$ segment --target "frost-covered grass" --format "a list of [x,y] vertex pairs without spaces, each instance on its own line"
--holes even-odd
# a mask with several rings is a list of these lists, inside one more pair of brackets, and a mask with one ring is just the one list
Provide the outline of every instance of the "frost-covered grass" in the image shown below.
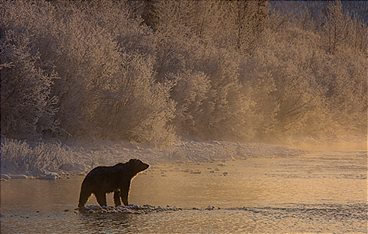
[[75,151],[72,150],[68,147],[59,143],[43,143],[41,142],[33,145],[33,146],[24,141],[5,139],[1,144],[1,173],[22,174],[33,176],[43,175],[52,177],[53,173],[62,171],[75,170],[81,170],[85,167],[81,166],[79,168],[75,159],[78,158]]
[[[279,146],[262,144],[245,144],[230,142],[213,141],[207,142],[186,141],[177,143],[171,146],[163,148],[157,148],[149,146],[144,146],[132,143],[96,140],[86,140],[63,142],[29,142],[10,139],[3,139],[1,145],[1,174],[10,176],[16,178],[23,178],[26,176],[32,176],[53,179],[64,175],[85,173],[92,168],[101,165],[111,165],[120,162],[125,162],[132,158],[138,158],[150,164],[169,162],[207,162],[221,160],[243,159],[251,156],[268,155],[284,156],[289,155],[299,155],[302,151]],[[3,176],[3,178],[8,178],[7,176]]]

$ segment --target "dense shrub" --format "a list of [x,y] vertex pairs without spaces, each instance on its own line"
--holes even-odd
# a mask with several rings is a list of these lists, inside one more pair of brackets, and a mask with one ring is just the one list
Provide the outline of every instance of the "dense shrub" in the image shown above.
[[325,17],[313,18],[308,8],[298,11],[290,18],[286,12],[272,11],[267,14],[265,1],[242,2],[236,1],[167,1],[163,0],[152,2],[113,1],[14,1],[1,0],[0,12],[1,44],[1,133],[7,136],[18,137],[44,135],[51,132],[55,135],[110,138],[152,143],[157,145],[174,141],[178,137],[201,139],[217,139],[238,141],[251,140],[269,141],[308,137],[317,139],[338,137],[342,135],[366,135],[367,121],[367,25],[343,11],[340,2],[327,4]]
[[31,44],[29,39],[24,32],[18,32],[11,30],[4,31],[4,36],[0,41],[1,61],[9,67],[4,67],[0,70],[1,80],[1,130],[3,134],[14,137],[25,137],[47,129],[53,129],[56,127],[54,117],[56,110],[55,106],[57,99],[51,95],[51,89],[54,81],[57,77],[54,73],[48,74],[40,67],[40,56],[37,49]]
[[169,83],[157,83],[153,78],[153,65],[151,60],[139,55],[125,55],[123,61],[121,75],[119,82],[115,86],[114,90],[105,91],[100,95],[100,99],[94,116],[96,118],[94,122],[99,128],[103,136],[121,137],[125,139],[130,139],[139,142],[149,142],[154,144],[169,143],[173,141],[175,137],[172,127],[168,123],[174,116],[175,104],[170,98],[169,93],[171,86]]

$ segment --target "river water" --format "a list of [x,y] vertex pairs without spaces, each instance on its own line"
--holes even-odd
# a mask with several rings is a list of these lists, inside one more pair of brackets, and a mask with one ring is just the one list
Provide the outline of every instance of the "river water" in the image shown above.
[[[150,205],[146,212],[103,212],[98,209],[93,208],[96,203],[95,197],[91,197],[87,205],[97,212],[83,213],[76,211],[80,187],[83,176],[74,176],[70,178],[51,181],[43,180],[10,180],[1,182],[1,233],[285,233],[315,232],[352,233],[367,233],[367,152],[342,152],[338,153],[317,153],[298,156],[282,157],[267,156],[250,158],[243,160],[203,163],[177,163],[153,165],[145,172],[140,174],[133,180],[129,198],[129,202],[143,208],[144,203]],[[112,205],[112,193],[108,197],[108,205]]]

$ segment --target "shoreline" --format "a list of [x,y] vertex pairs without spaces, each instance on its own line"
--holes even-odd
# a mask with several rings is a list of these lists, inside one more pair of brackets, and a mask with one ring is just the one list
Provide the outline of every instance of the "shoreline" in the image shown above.
[[[285,145],[278,145],[259,143],[241,143],[221,141],[182,141],[162,148],[121,141],[122,142],[102,140],[71,140],[63,142],[57,141],[47,141],[29,142],[16,140],[12,139],[2,138],[1,145],[1,181],[12,179],[41,179],[52,180],[77,175],[84,175],[91,169],[100,165],[113,165],[119,162],[125,162],[132,158],[137,158],[152,165],[171,163],[198,163],[228,161],[247,159],[253,157],[293,157],[308,154],[314,152]],[[354,152],[363,157],[367,156],[367,150],[350,150],[350,152]],[[340,152],[337,148],[335,151],[320,151],[325,153]]]

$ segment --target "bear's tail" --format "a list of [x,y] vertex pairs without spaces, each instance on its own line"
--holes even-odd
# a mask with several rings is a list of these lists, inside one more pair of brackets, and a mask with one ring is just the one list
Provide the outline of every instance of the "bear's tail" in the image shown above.
[[87,185],[85,181],[83,181],[81,188],[79,200],[78,208],[83,208],[91,194],[91,192],[88,185]]

